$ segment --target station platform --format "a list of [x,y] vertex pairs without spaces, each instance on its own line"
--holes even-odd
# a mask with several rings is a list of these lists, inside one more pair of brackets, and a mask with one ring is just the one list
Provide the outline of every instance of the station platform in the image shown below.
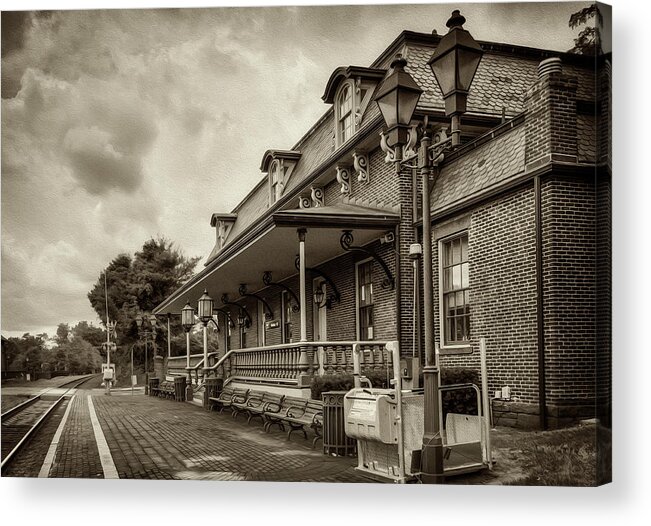
[[99,389],[77,389],[71,398],[60,407],[29,446],[30,454],[18,459],[8,476],[155,479],[341,482],[371,482],[353,469],[357,459],[327,456],[323,454],[319,444],[312,450],[311,440],[306,440],[296,432],[288,442],[285,433],[273,429],[266,434],[258,418],[248,425],[243,415],[234,420],[228,413],[209,412],[192,404],[145,396],[142,392],[118,391],[109,396]]

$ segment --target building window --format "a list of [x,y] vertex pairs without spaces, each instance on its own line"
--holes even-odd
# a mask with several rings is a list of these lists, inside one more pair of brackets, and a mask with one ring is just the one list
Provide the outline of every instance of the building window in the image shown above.
[[468,233],[441,242],[441,288],[443,317],[442,322],[442,332],[444,340],[444,345],[466,344],[470,338],[469,272],[468,251]]
[[338,144],[341,145],[351,138],[354,132],[353,98],[354,94],[351,84],[349,83],[343,85],[337,100],[336,108],[337,112],[337,128]]
[[374,331],[373,312],[374,302],[372,276],[372,260],[358,265],[357,270],[358,321],[360,341],[374,340]]
[[282,187],[280,179],[279,165],[280,164],[276,161],[272,163],[269,175],[270,180],[271,202],[273,204],[278,200],[282,193]]
[[283,343],[293,343],[292,320],[292,314],[291,301],[287,291],[282,291],[282,314],[283,312],[282,321],[282,339]]

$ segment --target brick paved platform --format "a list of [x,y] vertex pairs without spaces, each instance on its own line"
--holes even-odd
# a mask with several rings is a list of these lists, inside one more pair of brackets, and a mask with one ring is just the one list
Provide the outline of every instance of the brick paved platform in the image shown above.
[[71,401],[72,406],[58,445],[55,458],[48,475],[51,478],[104,478],[98,450],[90,419],[87,391],[79,391]]
[[247,425],[245,419],[233,420],[230,415],[207,411],[193,405],[140,395],[112,397],[94,396],[93,400],[97,414],[120,478],[283,481],[364,482],[370,481],[353,470],[356,459],[324,456],[319,447],[311,449],[311,440],[306,441],[298,433],[288,442],[284,433],[277,431],[265,433],[258,420]]

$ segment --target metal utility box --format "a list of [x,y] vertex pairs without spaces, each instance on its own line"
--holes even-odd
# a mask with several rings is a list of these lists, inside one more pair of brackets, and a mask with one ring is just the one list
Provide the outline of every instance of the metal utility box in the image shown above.
[[423,427],[423,409],[424,399],[422,393],[402,391],[402,410],[404,459],[405,473],[400,473],[400,428],[397,401],[394,389],[372,389],[355,388],[346,394],[344,401],[346,434],[358,440],[358,470],[376,478],[398,482],[404,482],[405,478],[413,478],[418,472],[420,467],[416,461],[416,453],[420,452],[422,445]]
[[345,424],[346,435],[361,440],[373,440],[388,444],[398,443],[398,427],[396,417],[396,403],[393,389],[370,389],[356,388],[348,392],[344,397]]

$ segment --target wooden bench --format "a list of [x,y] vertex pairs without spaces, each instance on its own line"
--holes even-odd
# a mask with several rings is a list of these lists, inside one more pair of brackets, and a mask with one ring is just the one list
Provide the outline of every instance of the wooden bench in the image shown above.
[[322,439],[323,417],[323,402],[309,399],[303,404],[298,404],[288,407],[285,413],[281,418],[282,423],[288,425],[290,429],[287,434],[287,440],[291,440],[291,434],[295,431],[302,431],[306,440],[307,436],[306,428],[311,428],[315,434],[315,438],[313,439],[312,446],[314,448],[318,440]]
[[234,388],[233,393],[230,400],[222,400],[222,411],[226,408],[230,408],[233,413],[233,418],[236,418],[238,410],[236,404],[239,406],[246,403],[249,396],[250,390],[245,388]]
[[235,389],[228,386],[223,388],[221,392],[215,397],[209,397],[209,409],[212,410],[214,405],[218,407],[221,414],[226,404],[230,405]]
[[280,430],[285,431],[285,427],[283,423],[284,418],[287,417],[290,410],[299,411],[304,411],[306,407],[308,399],[295,397],[286,396],[279,411],[274,413],[265,414],[263,418],[265,423],[264,428],[268,433],[273,425],[278,425]]
[[264,424],[265,420],[265,415],[272,415],[278,413],[281,409],[284,397],[284,395],[275,394],[267,392],[264,392],[261,397],[249,397],[244,410],[249,416],[247,422],[248,424],[255,417],[260,417]]

